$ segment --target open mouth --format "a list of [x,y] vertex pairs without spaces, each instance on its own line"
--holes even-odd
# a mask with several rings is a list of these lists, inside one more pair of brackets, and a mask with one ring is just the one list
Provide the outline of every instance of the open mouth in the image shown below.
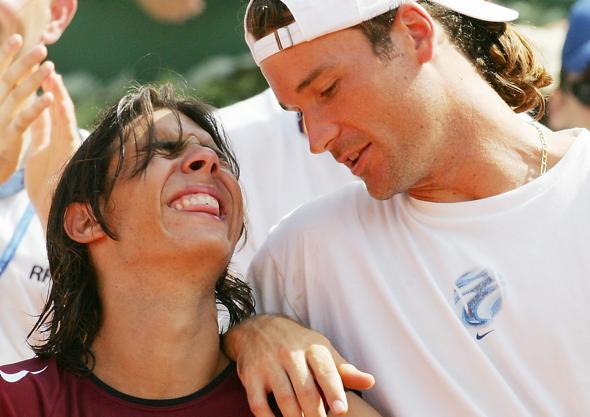
[[348,157],[344,163],[351,171],[354,175],[358,175],[357,174],[356,170],[363,154],[370,145],[371,144],[368,144],[358,151],[351,154]]
[[211,195],[206,193],[194,193],[190,194],[185,194],[174,200],[168,205],[178,211],[189,212],[198,212],[211,214],[219,218],[223,217],[220,203],[218,199]]

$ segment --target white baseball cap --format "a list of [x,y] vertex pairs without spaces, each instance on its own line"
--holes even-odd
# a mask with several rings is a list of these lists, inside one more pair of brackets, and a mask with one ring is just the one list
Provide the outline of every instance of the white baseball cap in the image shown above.
[[[354,26],[393,9],[413,0],[280,0],[290,11],[295,21],[258,40],[247,30],[246,21],[250,8],[254,0],[250,0],[246,10],[245,25],[245,38],[257,65],[269,57],[283,50],[303,42],[310,41],[318,37]],[[483,0],[432,0],[432,1],[461,14],[480,20],[492,22],[508,22],[518,19],[518,12],[514,10]]]

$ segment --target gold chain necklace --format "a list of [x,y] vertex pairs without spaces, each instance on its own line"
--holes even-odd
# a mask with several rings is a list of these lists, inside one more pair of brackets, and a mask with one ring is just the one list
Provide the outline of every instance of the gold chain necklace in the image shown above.
[[536,129],[538,134],[539,139],[541,143],[542,151],[541,158],[540,175],[542,175],[546,173],[547,167],[548,151],[547,153],[547,145],[544,134],[541,128],[535,123],[533,123],[533,125]]

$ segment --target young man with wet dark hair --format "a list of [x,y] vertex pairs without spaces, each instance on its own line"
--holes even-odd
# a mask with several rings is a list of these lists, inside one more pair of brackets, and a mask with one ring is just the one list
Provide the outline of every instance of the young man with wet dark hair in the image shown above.
[[[141,87],[107,110],[95,131],[86,139],[65,168],[54,195],[48,221],[47,246],[53,282],[51,292],[36,328],[45,338],[33,348],[38,357],[0,368],[0,413],[3,417],[42,416],[92,417],[117,416],[136,417],[157,415],[228,417],[251,416],[245,392],[237,376],[236,369],[221,350],[218,306],[230,327],[254,312],[250,288],[229,271],[229,263],[237,242],[244,230],[242,196],[238,182],[239,168],[208,107],[197,101],[176,97],[170,88]],[[378,417],[377,413],[351,393],[352,415]]]
[[[260,311],[286,314],[325,334],[346,359],[375,375],[376,385],[365,397],[386,416],[568,416],[590,414],[588,383],[590,338],[588,308],[590,262],[585,243],[590,235],[590,134],[585,130],[553,132],[516,114],[527,111],[538,119],[544,112],[544,99],[540,89],[552,81],[525,40],[509,24],[519,16],[515,11],[481,0],[251,0],[245,15],[246,42],[283,108],[302,113],[312,153],[328,152],[363,180],[296,210],[275,229],[254,260],[249,275],[257,290]],[[226,335],[226,350],[237,359],[239,373],[257,417],[271,416],[265,397],[273,391],[285,416],[322,416],[320,389],[331,409],[344,414],[346,405],[341,385],[369,386],[372,380],[351,368],[325,339],[281,317],[261,315],[240,324]]]
[[237,180],[239,172],[235,161],[207,108],[199,102],[175,98],[170,89],[157,90],[146,87],[128,95],[107,111],[102,121],[69,162],[57,187],[48,220],[47,243],[53,285],[43,312],[36,326],[46,337],[39,345],[33,346],[37,358],[0,368],[0,415],[5,416],[97,416],[114,415],[137,416],[159,414],[180,416],[207,415],[250,416],[235,368],[220,351],[216,303],[225,306],[232,324],[249,315],[253,309],[249,287],[229,273],[227,267],[236,242],[243,231],[241,194]]

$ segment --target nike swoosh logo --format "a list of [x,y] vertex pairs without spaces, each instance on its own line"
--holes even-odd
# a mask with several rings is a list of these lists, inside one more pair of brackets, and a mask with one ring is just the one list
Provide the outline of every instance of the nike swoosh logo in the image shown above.
[[24,370],[17,372],[13,374],[0,371],[0,377],[5,381],[9,383],[14,383],[18,382],[29,374],[35,375],[39,374],[43,372],[47,369],[47,365],[46,367],[38,371],[30,371]]
[[476,339],[479,340],[483,339],[486,336],[495,330],[496,329],[493,329],[481,335],[478,333],[476,333]]

